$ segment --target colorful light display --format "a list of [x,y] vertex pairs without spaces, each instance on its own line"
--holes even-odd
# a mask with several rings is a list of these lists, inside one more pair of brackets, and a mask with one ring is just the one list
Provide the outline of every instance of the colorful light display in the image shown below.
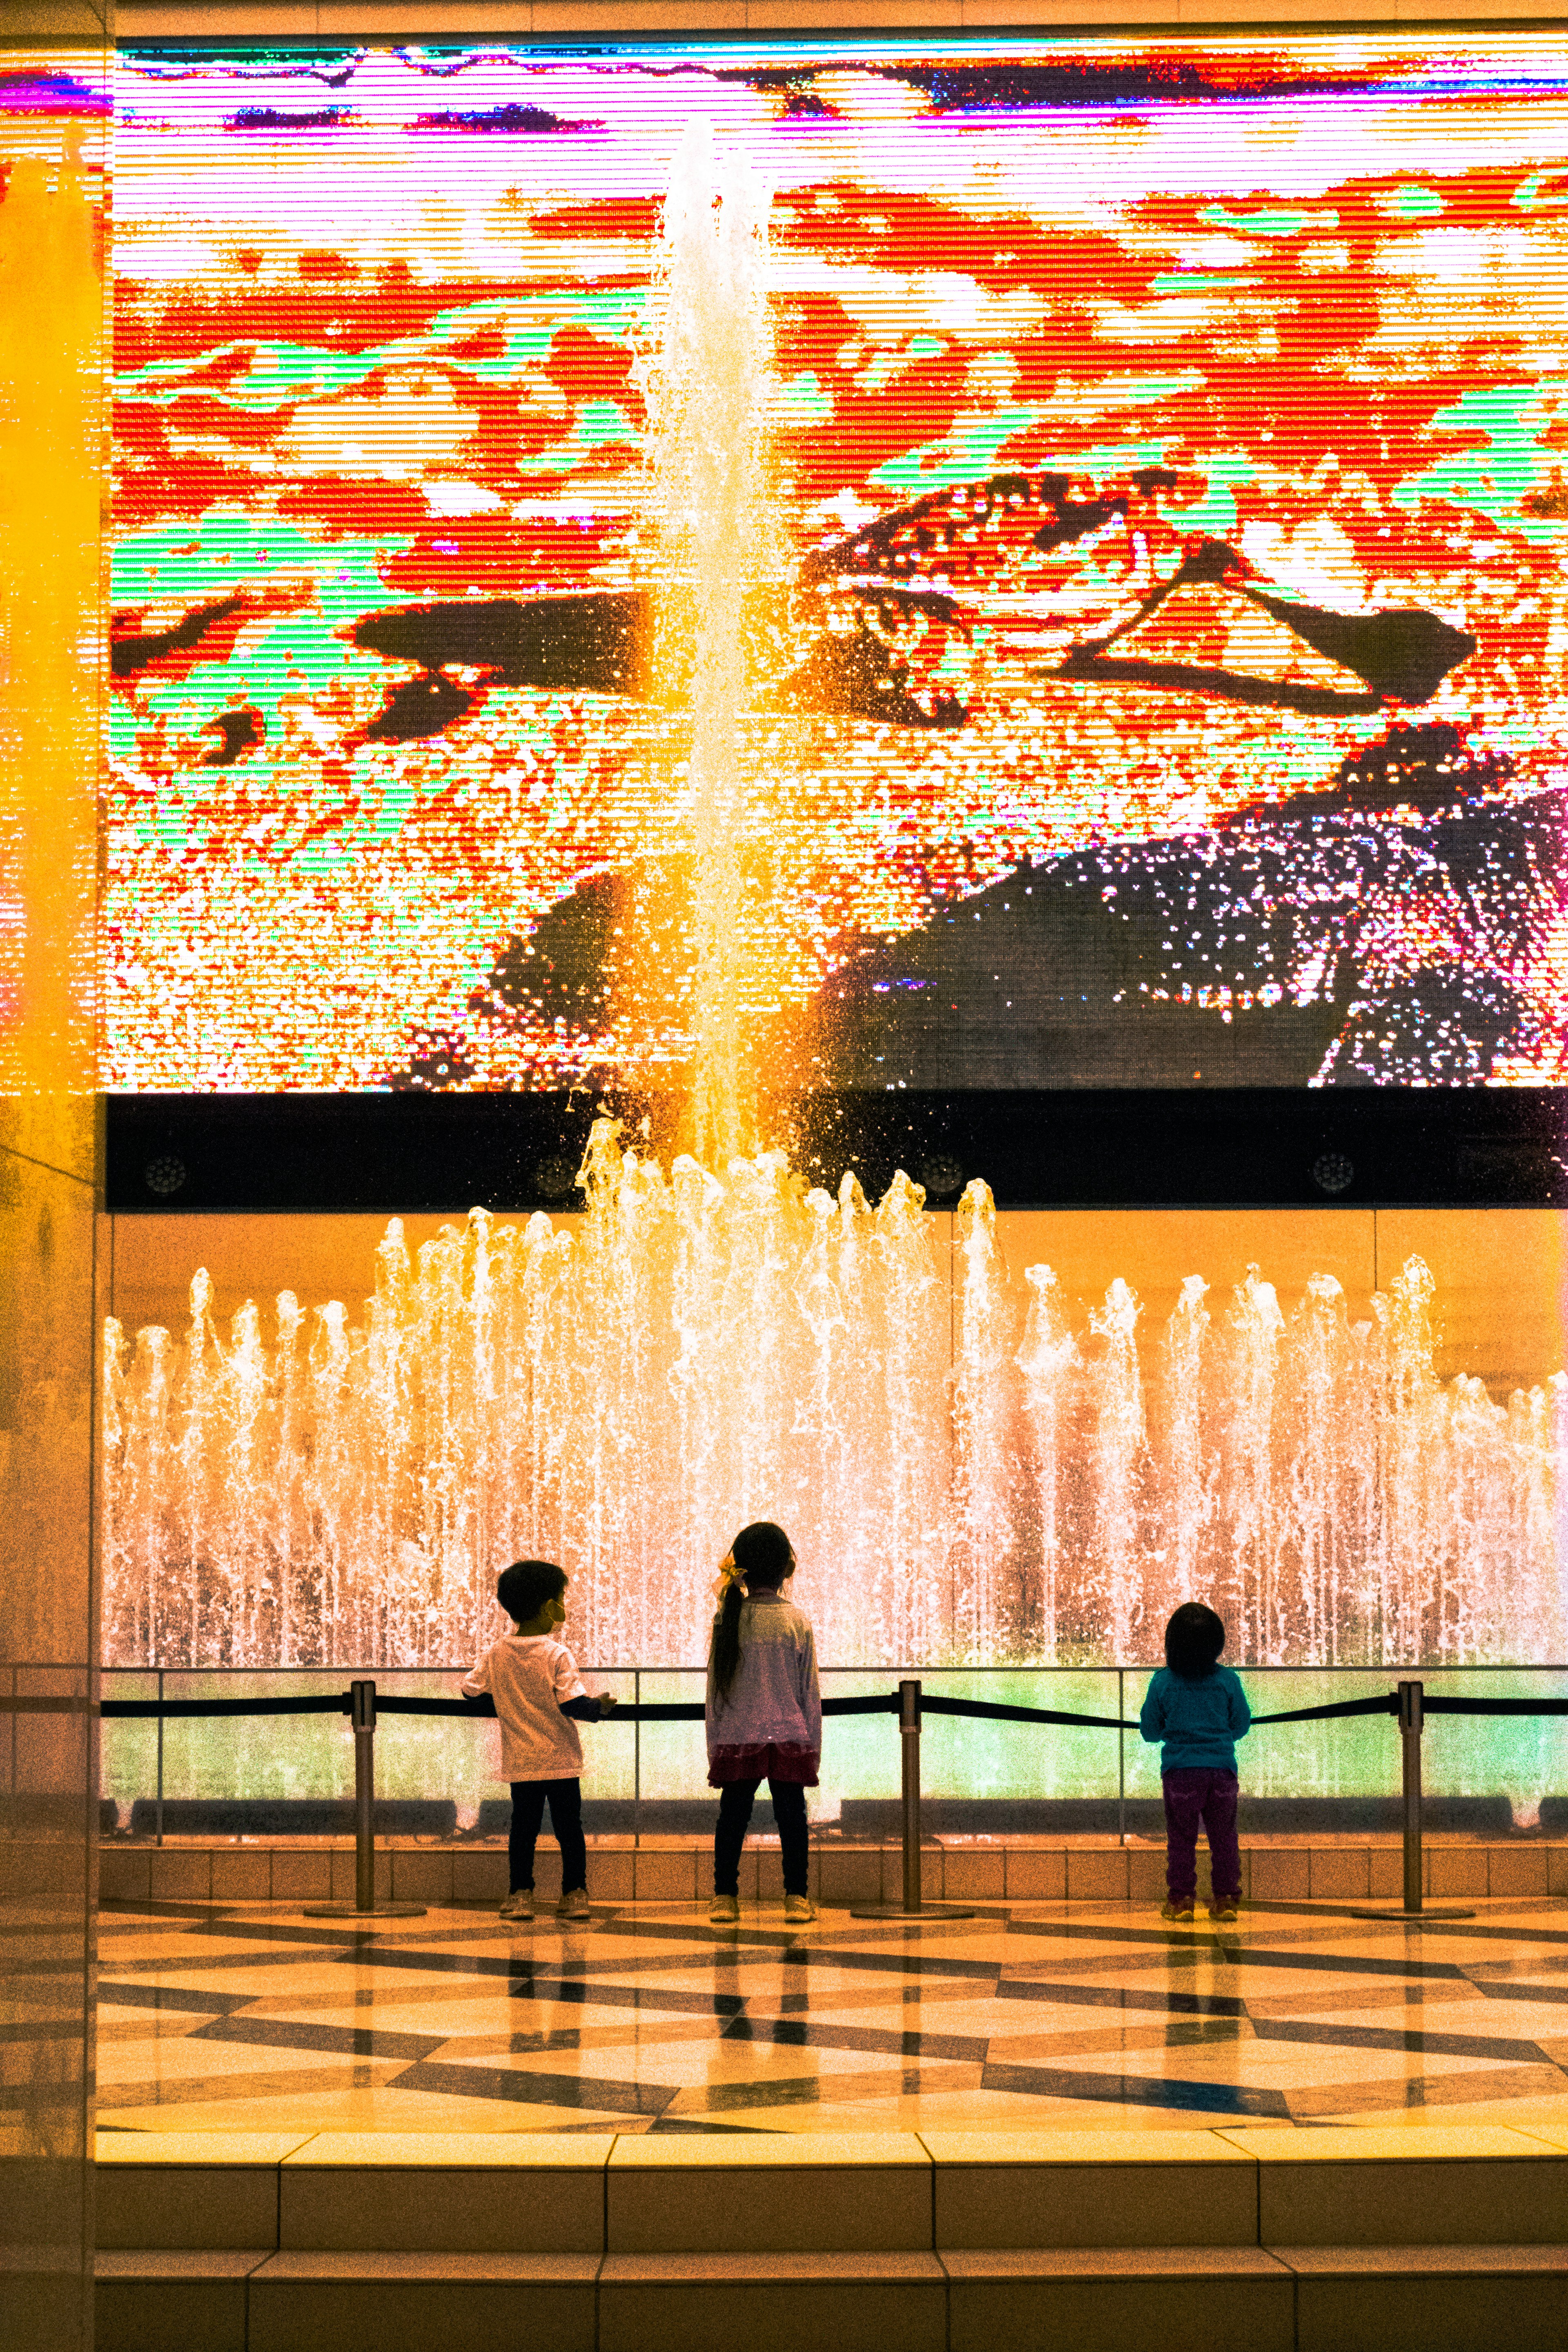
[[677,152],[695,123],[765,192],[767,524],[747,553],[735,765],[745,1026],[769,1074],[838,1085],[1555,1084],[1563,1072],[1568,941],[1561,816],[1568,764],[1568,71],[1544,38],[1483,36],[660,47],[128,55],[120,60],[115,141],[116,609],[104,947],[106,1082],[116,1090],[683,1083],[694,1047],[691,733],[679,622],[700,562],[654,498],[658,226]]

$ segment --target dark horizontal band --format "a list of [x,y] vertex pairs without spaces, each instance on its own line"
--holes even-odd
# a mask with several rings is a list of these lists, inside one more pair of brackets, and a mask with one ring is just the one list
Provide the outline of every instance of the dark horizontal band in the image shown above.
[[[925,1186],[930,1207],[952,1208],[969,1178],[983,1177],[1001,1207],[1556,1205],[1565,1195],[1568,1094],[1553,1089],[1193,1088],[813,1093],[764,1109],[763,1126],[794,1137],[796,1160],[811,1180],[833,1187],[853,1167],[869,1196],[879,1196],[900,1167]],[[107,1205],[110,1210],[428,1212],[573,1210],[583,1203],[574,1184],[596,1106],[589,1095],[402,1093],[114,1096],[107,1103]],[[674,1097],[647,1103],[651,1148],[668,1162],[679,1145]],[[616,1107],[642,1117],[643,1100]]]

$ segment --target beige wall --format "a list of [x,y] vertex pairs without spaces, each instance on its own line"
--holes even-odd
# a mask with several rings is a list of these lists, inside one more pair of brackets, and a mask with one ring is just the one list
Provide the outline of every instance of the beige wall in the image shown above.
[[[997,1222],[1004,1254],[1016,1277],[1031,1263],[1053,1265],[1080,1322],[1117,1275],[1127,1280],[1143,1301],[1146,1333],[1168,1318],[1184,1276],[1199,1273],[1210,1283],[1216,1307],[1253,1263],[1289,1306],[1314,1273],[1332,1274],[1345,1288],[1352,1315],[1364,1314],[1373,1287],[1388,1282],[1413,1252],[1425,1257],[1437,1282],[1437,1367],[1446,1379],[1461,1370],[1482,1376],[1497,1396],[1543,1380],[1568,1362],[1563,1327],[1566,1220],[1554,1211],[1306,1210],[1004,1212]],[[288,1287],[309,1307],[341,1299],[355,1320],[374,1285],[374,1251],[388,1220],[375,1215],[196,1215],[165,1212],[110,1218],[109,1285],[113,1312],[129,1330],[157,1322],[179,1334],[188,1316],[189,1284],[198,1266],[211,1275],[220,1329],[248,1298],[266,1309]],[[437,1215],[410,1215],[403,1222],[412,1248],[452,1220]]]
[[1386,1286],[1413,1254],[1424,1258],[1436,1281],[1435,1331],[1437,1370],[1446,1380],[1462,1371],[1483,1378],[1496,1397],[1534,1384],[1568,1365],[1564,1286],[1568,1266],[1568,1219],[1554,1210],[1324,1209],[1307,1210],[1016,1212],[999,1220],[1010,1265],[1049,1263],[1084,1314],[1120,1274],[1143,1301],[1145,1328],[1168,1318],[1184,1277],[1195,1273],[1209,1281],[1215,1307],[1255,1263],[1289,1307],[1315,1272],[1335,1276],[1345,1290],[1352,1318],[1364,1315],[1373,1289]]

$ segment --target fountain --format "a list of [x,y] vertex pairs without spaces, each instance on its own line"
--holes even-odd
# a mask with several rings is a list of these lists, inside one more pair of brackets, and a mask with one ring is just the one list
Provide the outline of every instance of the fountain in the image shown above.
[[874,1207],[847,1175],[836,1197],[805,1187],[774,1151],[732,1160],[722,1181],[686,1157],[667,1176],[602,1121],[594,1129],[580,1228],[499,1223],[479,1210],[410,1255],[395,1219],[378,1250],[374,1293],[357,1324],[335,1303],[309,1315],[285,1292],[267,1334],[252,1304],[220,1336],[199,1274],[186,1336],[110,1329],[104,1360],[104,1584],[110,1663],[447,1664],[489,1638],[495,1564],[531,1552],[569,1564],[579,1645],[597,1660],[697,1662],[705,1652],[714,1548],[748,1517],[776,1515],[795,1535],[824,1655],[838,1664],[1072,1663],[1155,1658],[1168,1608],[1202,1592],[1226,1612],[1238,1659],[1265,1664],[1552,1660],[1564,1654],[1561,1514],[1568,1391],[1563,1376],[1500,1405],[1472,1379],[1440,1384],[1432,1368],[1432,1278],[1415,1258],[1356,1323],[1336,1282],[1318,1276],[1289,1315],[1255,1271],[1216,1308],[1192,1279],[1152,1346],[1139,1347],[1140,1302],[1120,1279],[1078,1330],[1048,1267],[1007,1276],[985,1187],[965,1192],[950,1288],[945,1228],[903,1176]]
[[1289,1314],[1255,1269],[1225,1303],[1190,1278],[1163,1333],[1146,1343],[1137,1296],[1119,1279],[1079,1329],[1049,1267],[1011,1278],[984,1185],[964,1192],[950,1267],[945,1228],[902,1174],[873,1207],[848,1173],[835,1195],[811,1189],[757,1139],[744,1031],[766,984],[758,925],[746,918],[736,724],[747,700],[744,602],[769,571],[763,429],[770,383],[765,200],[741,163],[717,164],[706,128],[691,131],[676,161],[655,283],[650,501],[664,542],[660,666],[690,679],[690,750],[669,794],[690,835],[691,1150],[665,1173],[601,1119],[588,1148],[581,1227],[502,1223],[479,1210],[410,1256],[398,1221],[389,1223],[363,1318],[282,1293],[268,1327],[250,1303],[219,1334],[205,1273],[195,1278],[186,1335],[109,1327],[102,1362],[103,1567],[109,1664],[416,1666],[465,1661],[494,1633],[493,1573],[521,1553],[560,1558],[571,1570],[575,1643],[594,1661],[697,1663],[706,1652],[712,1562],[740,1521],[773,1516],[795,1535],[823,1657],[841,1665],[1152,1660],[1169,1607],[1199,1593],[1224,1610],[1238,1662],[1308,1664],[1561,1659],[1565,1381],[1496,1403],[1475,1380],[1441,1386],[1433,1370],[1430,1276],[1415,1258],[1356,1323],[1336,1282],[1319,1276]]

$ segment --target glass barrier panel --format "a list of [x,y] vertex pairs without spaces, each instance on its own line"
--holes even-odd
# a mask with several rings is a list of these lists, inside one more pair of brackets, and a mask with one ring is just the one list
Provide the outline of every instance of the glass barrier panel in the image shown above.
[[[353,1744],[346,1715],[339,1714],[166,1719],[163,1727],[163,1793],[165,1807],[177,1801],[353,1799],[354,1781]],[[346,1690],[349,1677],[342,1668],[227,1673],[165,1672],[163,1685],[164,1701],[328,1695]],[[132,1826],[140,1826],[152,1787],[140,1792]]]
[[[1130,1833],[1160,1835],[1160,1750],[1131,1731],[926,1716],[921,1747],[927,1831],[944,1835],[1100,1832],[1116,1830],[1121,1766]],[[293,1801],[352,1797],[354,1748],[346,1717],[337,1715],[164,1720],[163,1798]],[[1256,1727],[1237,1749],[1245,1832],[1253,1807],[1253,1832],[1370,1827],[1368,1819],[1335,1822],[1335,1806],[1399,1797],[1401,1748],[1392,1718],[1374,1717]],[[1428,1801],[1465,1801],[1466,1818],[1432,1827],[1568,1831],[1568,1717],[1428,1717],[1422,1760]],[[595,1834],[690,1835],[710,1826],[717,1798],[709,1786],[702,1722],[635,1725],[611,1718],[582,1727],[585,1818]],[[450,1803],[458,1833],[505,1833],[499,1726],[483,1718],[382,1717],[376,1744],[378,1797]],[[848,1838],[897,1836],[901,1766],[896,1717],[883,1714],[826,1720],[821,1781],[810,1801],[816,1828]],[[1119,1709],[1115,1669],[824,1669],[823,1696],[885,1695],[913,1672],[928,1694],[1114,1717]],[[102,1726],[102,1794],[117,1805],[120,1829],[150,1835],[157,1785],[157,1722],[108,1719]],[[1399,1677],[1394,1669],[1248,1669],[1241,1676],[1256,1716],[1388,1693]],[[355,1670],[340,1666],[262,1672],[165,1672],[166,1700],[342,1692]],[[1568,1697],[1568,1668],[1427,1668],[1419,1675],[1431,1695]],[[706,1679],[701,1668],[584,1668],[590,1689],[651,1702],[700,1702]],[[382,1695],[456,1696],[461,1669],[374,1672]],[[104,1697],[154,1699],[155,1672],[106,1670]],[[1124,1714],[1135,1726],[1150,1670],[1127,1668],[1122,1682]],[[757,1823],[769,1828],[764,1790]]]
[[[129,1831],[132,1807],[138,1798],[154,1796],[157,1779],[157,1726],[154,1718],[122,1720],[110,1717],[100,1724],[100,1785],[101,1799],[116,1804],[119,1831]],[[156,1672],[105,1670],[101,1674],[100,1698],[153,1702],[159,1694]]]
[[[710,1790],[704,1723],[698,1721],[641,1724],[640,1727],[640,1833],[644,1843],[663,1834],[686,1836],[710,1829],[716,1816],[717,1792]],[[702,1703],[706,1683],[705,1668],[644,1670],[639,1680],[643,1704]]]
[[[927,1827],[940,1834],[1115,1831],[1118,1790],[1118,1733],[1112,1727],[1063,1726],[927,1715],[923,1723],[921,1773]],[[1116,1718],[1119,1678],[1115,1670],[1060,1669],[939,1671],[921,1677],[926,1695]],[[890,1759],[889,1794],[899,1796],[897,1753]]]
[[[1427,1799],[1494,1800],[1499,1829],[1509,1826],[1500,1811],[1505,1801],[1516,1830],[1538,1829],[1561,1835],[1568,1831],[1568,1717],[1479,1717],[1427,1715],[1422,1746],[1423,1786]],[[1427,1693],[1475,1698],[1568,1699],[1568,1675],[1560,1670],[1500,1668],[1454,1670],[1427,1669],[1422,1677]],[[1492,1826],[1483,1816],[1476,1817],[1478,1829]]]

